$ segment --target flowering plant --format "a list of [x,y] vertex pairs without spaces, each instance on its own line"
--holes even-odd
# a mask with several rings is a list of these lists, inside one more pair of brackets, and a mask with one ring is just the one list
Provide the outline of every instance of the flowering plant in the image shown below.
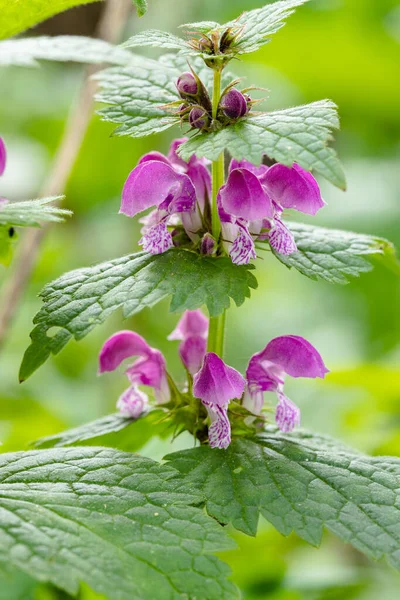
[[[255,535],[260,514],[285,536],[294,531],[310,544],[319,545],[324,527],[372,558],[384,557],[400,569],[400,461],[365,456],[323,436],[300,429],[300,408],[284,393],[285,377],[323,379],[329,371],[317,349],[297,333],[282,332],[251,357],[243,374],[224,362],[226,316],[231,300],[241,307],[256,287],[261,251],[312,279],[341,283],[372,268],[369,259],[377,255],[390,267],[395,259],[392,245],[386,240],[290,221],[290,211],[313,216],[325,205],[316,176],[322,176],[344,190],[344,172],[331,144],[333,130],[339,126],[336,107],[330,100],[264,113],[255,87],[239,88],[241,81],[228,71],[233,60],[264,45],[303,0],[280,0],[221,24],[209,21],[185,25],[185,38],[154,30],[139,33],[117,48],[90,40],[17,40],[8,44],[9,61],[21,64],[21,44],[36,58],[86,60],[95,53],[93,62],[106,60],[113,65],[97,74],[102,119],[118,124],[116,134],[140,137],[178,126],[182,129],[166,156],[155,149],[142,157],[122,184],[120,214],[141,219],[140,252],[65,274],[42,290],[43,306],[35,318],[29,346],[22,361],[19,380],[24,381],[73,338],[80,340],[120,307],[127,318],[169,296],[171,311],[181,315],[168,340],[180,342],[178,350],[185,372],[184,382],[174,382],[163,354],[133,330],[118,331],[105,341],[99,353],[99,375],[124,368],[129,385],[116,402],[117,411],[96,421],[37,441],[35,451],[5,456],[0,467],[0,495],[4,500],[4,524],[0,524],[0,535],[6,549],[0,553],[0,566],[7,561],[15,568],[75,594],[82,580],[112,600],[155,599],[232,600],[241,596],[226,566],[214,553],[233,546],[222,525],[228,524],[249,535]],[[192,447],[167,455],[161,463],[131,453],[157,434],[175,438],[184,432],[191,434]],[[177,51],[155,60],[133,54],[130,48],[148,45]],[[5,164],[5,148],[0,138],[0,176]],[[127,452],[120,440],[130,438]]]

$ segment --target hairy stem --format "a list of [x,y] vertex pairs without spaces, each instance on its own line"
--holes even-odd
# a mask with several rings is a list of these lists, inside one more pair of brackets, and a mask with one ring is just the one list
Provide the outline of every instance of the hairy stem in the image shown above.
[[[52,169],[48,176],[39,196],[48,196],[59,195],[63,193],[81,146],[93,112],[93,97],[95,90],[95,84],[91,77],[99,67],[91,65],[86,68],[86,76],[77,101],[71,112],[63,137],[56,154]],[[38,258],[41,243],[48,229],[47,226],[40,229],[31,229],[26,231],[14,264],[14,268],[9,278],[3,287],[0,305],[0,348],[4,343],[9,329],[16,315]],[[118,42],[123,28],[132,6],[131,0],[107,0],[97,28],[97,37],[111,43]]]

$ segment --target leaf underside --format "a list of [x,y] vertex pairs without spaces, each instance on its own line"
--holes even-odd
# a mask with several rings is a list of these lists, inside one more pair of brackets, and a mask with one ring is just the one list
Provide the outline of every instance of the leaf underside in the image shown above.
[[157,436],[164,437],[168,435],[169,422],[165,421],[165,412],[155,409],[137,419],[127,418],[118,413],[109,414],[96,420],[71,429],[65,430],[58,434],[41,438],[32,444],[36,449],[45,449],[55,447],[64,447],[78,445],[104,446],[133,451],[137,451],[150,439]]
[[235,528],[255,536],[260,513],[283,534],[287,535],[293,531],[309,543],[319,545],[324,527],[374,560],[385,557],[391,565],[400,570],[400,459],[394,458],[365,456],[320,436],[305,435],[301,433],[286,435],[270,431],[253,440],[236,439],[225,452],[212,450],[206,446],[169,455],[165,459],[184,476],[187,485],[197,485],[206,497],[207,512],[223,523],[231,522]]
[[192,310],[205,304],[211,316],[217,316],[229,307],[231,298],[239,307],[250,295],[250,288],[257,288],[256,279],[250,271],[253,267],[235,266],[228,257],[218,258],[204,257],[189,251],[175,248],[161,255],[152,255],[142,252],[120,258],[88,268],[79,269],[66,274],[44,288],[41,294],[44,305],[33,321],[36,325],[31,334],[32,342],[25,354],[20,372],[20,380],[25,380],[52,354],[57,354],[73,336],[77,341],[86,336],[95,326],[101,323],[118,308],[122,308],[124,317],[129,317],[146,307],[150,307],[168,296],[172,295],[170,308],[171,312],[182,312],[187,309]]
[[63,222],[64,218],[73,214],[69,210],[60,208],[52,205],[52,203],[63,199],[63,195],[57,197],[53,197],[35,200],[16,202],[9,202],[0,206],[0,226],[29,227],[39,226],[44,222]]
[[82,36],[69,36],[54,36],[50,37],[44,36],[7,40],[0,43],[0,66],[26,66],[33,67],[38,65],[37,60],[45,60],[65,62],[69,61],[94,64],[105,63],[120,65],[128,65],[131,61],[133,56],[130,52],[99,39]]
[[349,282],[349,278],[371,271],[373,266],[369,261],[376,257],[389,268],[400,274],[400,268],[393,245],[385,239],[349,232],[324,228],[293,222],[285,222],[294,236],[298,252],[285,256],[274,252],[276,257],[289,268],[294,268],[304,275],[314,280],[324,280],[330,283],[345,284]]
[[113,600],[180,600],[184,597],[202,600],[239,599],[238,589],[226,579],[230,569],[210,553],[230,548],[233,543],[216,522],[204,514],[201,506],[202,496],[184,488],[176,471],[136,455],[103,448],[70,448],[5,454],[0,457],[0,568],[20,570],[38,580],[50,582],[71,594],[76,595],[82,580],[95,590]]

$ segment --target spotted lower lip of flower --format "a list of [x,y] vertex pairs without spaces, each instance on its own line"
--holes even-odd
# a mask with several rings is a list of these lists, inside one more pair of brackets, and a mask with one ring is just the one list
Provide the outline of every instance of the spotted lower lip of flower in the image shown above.
[[140,417],[146,409],[148,402],[148,396],[135,385],[132,385],[122,393],[117,402],[116,406],[122,416],[136,419]]
[[4,172],[6,164],[6,155],[7,157],[5,144],[3,138],[0,137],[0,177]]
[[169,232],[165,221],[161,221],[161,222],[149,228],[146,234],[139,240],[139,244],[144,248],[142,249],[154,255],[163,253],[174,246],[171,233]]
[[210,419],[210,424],[208,432],[209,434],[209,443],[211,448],[225,449],[230,445],[231,439],[231,428],[229,419],[226,408],[218,406],[209,406],[205,405]]
[[233,263],[239,265],[245,265],[249,264],[250,260],[256,258],[256,253],[253,239],[246,226],[238,224],[238,232],[230,248],[229,253]]
[[262,407],[264,391],[274,391],[277,395],[279,401],[276,413],[276,421],[279,428],[285,432],[291,431],[300,421],[300,410],[283,392],[285,376],[312,378],[324,378],[329,371],[325,366],[322,358],[316,349],[306,340],[299,336],[288,335],[275,338],[260,352],[251,357],[246,373],[247,387],[244,399],[244,404],[246,408],[255,414],[260,414]]
[[276,422],[279,428],[282,432],[287,433],[291,432],[295,427],[300,425],[300,409],[286,396],[281,391],[277,391],[278,400],[279,400],[276,410]]
[[165,360],[161,352],[150,347],[142,337],[134,332],[126,330],[117,333],[110,337],[104,344],[99,356],[99,373],[114,371],[125,359],[133,357],[138,357],[132,365],[127,368],[126,374],[132,385],[145,385],[153,388],[156,399],[159,403],[167,403],[170,399],[170,393],[166,371],[166,365]]
[[275,251],[283,255],[289,255],[298,251],[293,235],[290,231],[285,225],[279,218],[275,218],[271,228],[267,235],[270,245]]

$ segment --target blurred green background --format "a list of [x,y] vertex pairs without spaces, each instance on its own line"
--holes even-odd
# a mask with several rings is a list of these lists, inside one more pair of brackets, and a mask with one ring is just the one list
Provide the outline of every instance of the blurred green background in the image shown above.
[[[312,0],[298,11],[268,46],[235,65],[235,71],[249,83],[269,88],[268,110],[331,97],[339,106],[343,125],[336,144],[349,179],[346,194],[321,181],[324,197],[328,204],[311,222],[388,237],[400,248],[400,3],[395,0]],[[32,319],[41,305],[37,295],[43,285],[66,271],[137,250],[138,228],[136,222],[118,214],[121,186],[141,155],[152,148],[166,152],[171,138],[169,134],[139,140],[109,137],[113,127],[94,116],[67,188],[66,206],[76,213],[66,224],[54,227],[46,238],[39,261],[15,323],[0,357],[0,438],[4,452],[29,448],[30,441],[109,413],[127,382],[117,374],[97,378],[97,354],[105,338],[121,327],[135,329],[166,354],[170,370],[178,380],[183,376],[177,355],[177,344],[165,340],[179,317],[168,312],[168,301],[123,323],[118,314],[78,344],[73,342],[22,386],[17,382],[18,367],[28,342]],[[259,288],[242,308],[229,311],[226,362],[243,371],[252,352],[258,351],[274,336],[288,333],[305,336],[318,348],[332,372],[324,382],[288,381],[288,393],[301,406],[303,427],[334,435],[368,453],[400,455],[400,280],[381,267],[344,287],[313,282],[287,269],[267,254],[257,265]],[[257,540],[236,534],[239,550],[224,555],[246,600],[394,600],[399,597],[400,576],[385,564],[373,564],[357,552],[326,534],[321,550],[310,548],[295,536],[284,538],[262,522]],[[0,131],[8,146],[8,168],[0,183],[0,194],[14,200],[35,197],[49,169],[69,112],[76,99],[84,68],[72,65],[43,64],[40,69],[9,68],[1,71]],[[264,3],[259,0],[203,0],[197,3],[184,0],[149,0],[149,13],[140,21],[133,11],[123,36],[152,27],[175,31],[178,23],[205,19],[223,22]],[[102,5],[96,4],[54,18],[32,33],[92,33]],[[0,580],[0,600],[53,600],[69,596],[17,574],[13,580]],[[168,441],[154,440],[140,451],[157,460],[172,448]],[[100,598],[86,589],[82,589],[81,600]],[[175,441],[174,448],[191,444],[184,436]]]

